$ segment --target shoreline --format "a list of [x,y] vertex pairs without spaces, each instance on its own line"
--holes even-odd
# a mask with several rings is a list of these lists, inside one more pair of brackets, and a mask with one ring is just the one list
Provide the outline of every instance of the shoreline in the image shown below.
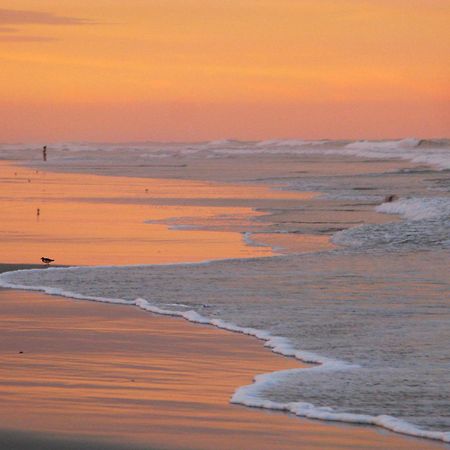
[[[237,386],[250,382],[255,373],[301,367],[298,361],[277,355],[264,348],[258,340],[210,327],[200,326],[171,317],[167,318],[129,308],[75,300],[33,292],[2,289],[0,293],[3,352],[1,397],[8,410],[0,410],[0,419],[4,425],[9,421],[10,432],[0,429],[14,437],[20,428],[12,426],[11,421],[17,420],[30,432],[42,432],[49,442],[67,439],[84,442],[78,448],[89,448],[89,441],[114,448],[129,448],[130,442],[136,443],[136,448],[221,448],[287,449],[302,448],[389,448],[396,449],[441,447],[436,443],[391,433],[380,428],[302,419],[289,414],[231,405],[228,398]],[[7,325],[12,312],[14,317],[14,327]]]
[[[12,263],[29,263],[45,255],[53,258],[58,265],[135,265],[161,263],[198,262],[208,260],[271,256],[276,253],[267,246],[247,246],[240,231],[247,228],[252,218],[265,215],[254,207],[261,205],[294,204],[312,199],[316,194],[276,191],[264,186],[247,186],[245,194],[234,184],[217,184],[192,180],[146,179],[123,177],[109,177],[36,171],[16,168],[11,162],[0,161],[0,177],[6,192],[10,191],[10,197],[2,197],[0,207],[5,211],[3,229],[4,238],[0,252],[0,260]],[[331,248],[328,236],[312,236],[306,235],[302,238],[309,247]],[[171,220],[193,222],[199,225],[192,229],[170,227]],[[223,224],[221,217],[233,217],[231,225]],[[211,229],[203,229],[202,224],[211,222],[216,225]]]
[[[266,383],[272,384],[274,377],[278,378],[292,371],[313,369],[326,370],[332,370],[335,364],[341,364],[344,369],[345,363],[297,350],[284,338],[277,337],[260,330],[244,329],[220,320],[210,320],[196,314],[192,315],[163,310],[150,305],[144,300],[139,299],[132,303],[119,303],[103,299],[77,298],[65,293],[50,293],[40,290],[32,290],[24,288],[0,287],[0,299],[3,291],[22,292],[58,299],[103,306],[122,306],[129,310],[132,305],[140,312],[150,313],[153,318],[160,318],[170,320],[181,320],[191,326],[196,327],[200,325],[213,331],[223,332],[243,339],[254,338],[262,353],[268,352],[276,357],[294,363],[295,367],[283,368],[275,364],[270,366],[268,372],[256,375],[252,368],[252,383],[233,386],[233,392],[227,402],[230,406],[237,405],[251,410],[266,411],[272,414],[280,413],[295,420],[319,422],[325,426],[338,424],[346,427],[361,426],[368,430],[372,429],[377,433],[382,432],[392,433],[401,439],[429,442],[425,448],[432,448],[434,444],[439,448],[447,448],[447,444],[443,439],[426,436],[427,431],[422,435],[402,430],[412,425],[387,416],[374,417],[363,415],[345,414],[341,417],[340,413],[330,412],[323,413],[318,409],[307,407],[303,410],[301,404],[292,403],[286,404],[270,402],[258,398],[258,393]],[[401,442],[395,445],[391,443],[389,448],[403,448]],[[268,359],[268,355],[263,355],[264,360]],[[422,448],[418,443],[414,448]],[[18,270],[23,269],[22,265],[18,266]],[[422,431],[416,428],[416,433]],[[333,367],[327,369],[329,364]],[[2,268],[0,263],[0,273]]]
[[[297,420],[299,420],[298,418]],[[236,331],[236,330],[235,329],[235,331]],[[350,426],[351,426],[351,425],[350,424]]]

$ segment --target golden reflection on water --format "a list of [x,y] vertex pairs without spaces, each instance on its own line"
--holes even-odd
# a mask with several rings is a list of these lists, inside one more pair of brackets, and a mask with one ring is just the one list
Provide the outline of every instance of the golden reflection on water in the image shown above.
[[[203,219],[220,215],[234,215],[254,217],[260,214],[247,207],[213,206],[195,206],[183,205],[183,199],[310,199],[314,194],[277,191],[265,187],[248,185],[243,186],[181,180],[150,179],[71,174],[60,174],[33,170],[2,163],[0,167],[0,200],[2,245],[0,249],[0,261],[11,263],[39,263],[41,256],[53,258],[57,264],[80,265],[167,263],[172,262],[192,262],[212,259],[266,256],[273,254],[269,247],[249,247],[244,243],[239,232],[169,229],[166,225],[143,223],[148,220],[158,221],[179,216]],[[175,199],[177,204],[173,206],[151,204],[157,199]]]

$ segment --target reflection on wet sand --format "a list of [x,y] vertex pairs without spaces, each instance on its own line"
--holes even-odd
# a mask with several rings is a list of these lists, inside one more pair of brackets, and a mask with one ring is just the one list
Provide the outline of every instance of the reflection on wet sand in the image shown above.
[[[246,219],[260,215],[249,207],[207,205],[213,198],[219,202],[227,200],[232,202],[236,199],[294,199],[303,200],[313,197],[311,193],[294,193],[270,190],[266,187],[246,185],[242,186],[190,181],[130,178],[37,172],[1,163],[0,170],[2,225],[3,242],[0,251],[0,261],[14,263],[30,263],[38,261],[43,254],[57,260],[58,264],[87,264],[91,265],[187,262],[226,258],[242,258],[272,255],[270,247],[249,247],[243,242],[241,234],[235,232],[219,231],[168,229],[164,221],[178,216],[198,218],[199,222],[215,216],[237,216]],[[175,205],[152,204],[156,199],[175,200]],[[184,200],[197,199],[198,205],[184,205]],[[156,223],[143,223],[152,220]]]
[[[256,340],[171,318],[153,318],[147,313],[126,307],[79,302],[27,292],[0,291],[1,350],[0,381],[0,419],[3,428],[46,432],[53,436],[60,434],[104,438],[125,445],[146,444],[154,448],[186,448],[205,449],[376,448],[434,448],[436,444],[395,436],[383,430],[304,421],[289,416],[230,405],[229,398],[237,387],[249,383],[255,374],[299,366],[297,361],[273,355]],[[258,217],[267,221],[272,219],[250,208],[262,199],[298,203],[311,199],[315,195],[271,190],[265,187],[214,184],[205,182],[93,176],[36,172],[0,163],[1,202],[3,243],[0,249],[0,261],[11,262],[37,262],[43,254],[55,258],[59,264],[127,264],[194,261],[217,258],[265,256],[273,254],[271,247],[247,245],[235,228],[221,222],[222,218],[237,217],[242,221]],[[308,251],[328,246],[328,238],[323,236],[298,237],[256,233],[253,237],[276,247],[295,246],[295,250]],[[221,223],[214,231],[170,229],[164,223],[178,217],[187,217],[194,223]]]
[[233,448],[257,449],[332,448],[403,449],[412,448],[435,448],[434,443],[411,440],[377,429],[307,421],[285,415],[230,405],[229,398],[237,386],[250,383],[254,374],[300,366],[298,361],[278,356],[263,348],[258,340],[204,326],[193,325],[180,319],[156,317],[127,306],[115,306],[75,301],[34,293],[0,290],[0,325],[2,346],[0,352],[0,404],[9,406],[0,410],[2,428],[16,429],[25,428],[30,431],[101,438],[131,447],[135,444],[146,444],[152,448],[228,449]]

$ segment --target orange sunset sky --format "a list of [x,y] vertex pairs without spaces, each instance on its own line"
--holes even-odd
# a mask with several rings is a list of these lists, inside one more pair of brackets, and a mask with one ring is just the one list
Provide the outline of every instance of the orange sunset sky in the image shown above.
[[450,0],[2,0],[0,4],[0,142],[84,140],[106,141],[240,139],[298,138],[351,138],[450,137]]

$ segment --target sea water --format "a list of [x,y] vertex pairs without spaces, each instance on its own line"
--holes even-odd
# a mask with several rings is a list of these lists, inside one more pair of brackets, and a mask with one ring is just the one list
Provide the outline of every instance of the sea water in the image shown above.
[[[295,237],[302,233],[329,234],[336,247],[326,251],[299,253],[286,251],[269,258],[212,261],[193,264],[60,268],[11,272],[0,275],[0,285],[30,289],[82,299],[128,304],[161,314],[178,315],[195,322],[205,323],[256,336],[276,352],[316,364],[309,368],[258,375],[252,385],[237,388],[231,401],[246,405],[287,411],[310,418],[373,424],[404,433],[450,442],[450,312],[449,267],[450,243],[450,142],[446,140],[424,141],[409,139],[398,141],[359,142],[307,141],[277,141],[255,142],[223,141],[193,144],[60,144],[52,154],[62,170],[83,170],[89,166],[114,168],[131,159],[136,160],[135,173],[145,162],[162,160],[187,166],[212,159],[216,167],[232,163],[238,168],[241,161],[252,161],[253,166],[272,165],[286,159],[286,171],[269,172],[255,181],[276,186],[280,189],[319,192],[317,201],[300,211],[301,220],[287,221],[285,211],[264,211],[267,216],[255,218],[253,224],[231,217],[196,224],[174,219],[170,226],[233,230],[240,233],[249,245],[266,245],[258,237],[274,233]],[[33,148],[6,145],[1,148],[5,158],[22,159],[32,154]],[[379,213],[393,220],[370,224],[367,215]],[[289,173],[289,160],[309,168],[301,173]],[[371,170],[377,162],[384,162],[384,170]],[[396,194],[392,202],[384,202],[385,195]],[[350,214],[353,220],[339,220],[342,214]]]

